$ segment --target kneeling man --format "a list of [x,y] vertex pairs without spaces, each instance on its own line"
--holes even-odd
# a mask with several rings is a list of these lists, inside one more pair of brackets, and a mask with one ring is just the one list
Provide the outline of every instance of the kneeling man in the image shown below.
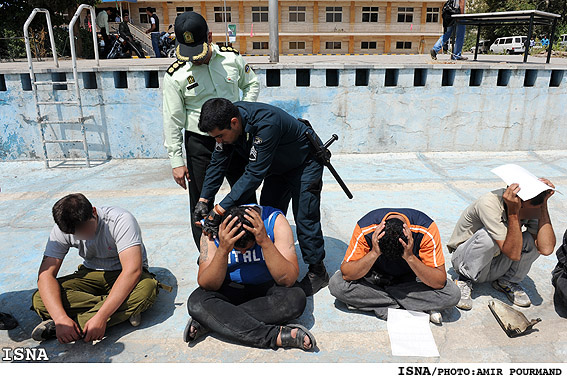
[[[449,250],[452,254],[452,264],[459,277],[456,282],[461,292],[461,299],[456,307],[469,311],[472,307],[471,291],[474,283],[492,282],[494,288],[505,293],[511,302],[517,306],[528,307],[532,304],[520,283],[527,275],[532,265],[540,255],[549,255],[553,253],[556,241],[548,210],[548,200],[554,193],[553,189],[546,190],[531,198],[522,199],[518,195],[521,189],[518,183],[513,183],[508,187],[492,191],[482,196],[464,210],[456,225],[448,245]],[[541,181],[551,188],[555,188],[549,180],[542,178]]]
[[367,214],[357,223],[340,270],[330,280],[329,287],[331,294],[344,303],[351,309],[374,312],[381,319],[387,320],[388,308],[399,308],[430,313],[430,321],[438,324],[442,323],[441,310],[455,306],[459,299],[459,290],[453,282],[447,280],[444,258],[438,229],[434,221],[422,212],[412,209],[377,209]]
[[201,241],[198,277],[199,287],[189,296],[188,311],[191,317],[184,332],[184,342],[193,341],[211,330],[226,338],[252,347],[267,348],[289,347],[311,350],[316,346],[316,341],[308,329],[300,325],[285,325],[291,320],[300,317],[306,305],[305,291],[295,285],[299,272],[292,231],[282,212],[274,208],[251,205],[228,208],[219,227],[218,238],[211,240],[203,235]]

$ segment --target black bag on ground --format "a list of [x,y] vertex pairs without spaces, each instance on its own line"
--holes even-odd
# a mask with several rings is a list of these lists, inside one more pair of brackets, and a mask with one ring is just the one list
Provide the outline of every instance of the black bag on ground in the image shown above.
[[451,27],[456,21],[451,17],[461,13],[460,6],[460,0],[447,0],[442,9],[443,28]]

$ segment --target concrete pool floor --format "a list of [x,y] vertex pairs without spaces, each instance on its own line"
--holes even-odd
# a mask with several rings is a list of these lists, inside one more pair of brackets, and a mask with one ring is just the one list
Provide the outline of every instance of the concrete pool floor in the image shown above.
[[[0,347],[43,347],[52,362],[365,362],[483,363],[538,362],[558,363],[567,361],[567,322],[563,311],[554,305],[550,273],[556,262],[555,254],[538,259],[523,284],[533,303],[531,307],[522,310],[528,319],[541,318],[533,333],[512,339],[506,336],[486,306],[493,297],[508,303],[505,295],[494,290],[489,283],[475,286],[473,293],[474,306],[471,311],[449,310],[443,313],[443,326],[430,325],[440,353],[439,358],[393,357],[391,353],[386,323],[369,314],[348,311],[344,305],[335,301],[326,288],[308,299],[306,310],[298,321],[311,329],[317,339],[319,351],[311,353],[294,350],[261,350],[233,344],[211,335],[191,346],[184,344],[181,337],[187,318],[186,300],[196,286],[197,252],[189,232],[188,201],[186,193],[173,182],[168,160],[131,160],[101,162],[91,169],[62,167],[46,170],[42,162],[0,162],[0,312],[8,312],[16,317],[20,325],[12,331],[0,331]],[[81,342],[62,346],[55,339],[38,344],[29,336],[40,319],[29,307],[44,246],[52,226],[51,207],[57,199],[71,192],[83,192],[94,205],[116,205],[129,210],[136,216],[142,229],[151,269],[163,283],[173,286],[173,293],[161,291],[154,306],[142,315],[142,324],[137,328],[124,324],[108,329],[104,340],[94,345]],[[550,179],[563,194],[556,193],[550,200],[550,211],[559,246],[566,225],[567,151],[539,151],[535,152],[481,153],[415,153],[360,155],[337,155],[332,158],[336,168],[355,196],[349,201],[326,170],[322,200],[322,221],[327,253],[325,263],[330,274],[339,268],[356,221],[369,211],[381,207],[412,207],[424,211],[437,222],[445,245],[462,210],[481,194],[505,185],[489,170],[504,163],[517,163],[538,176]],[[76,251],[71,249],[59,274],[71,273],[81,261]],[[448,275],[453,276],[449,255],[444,246]],[[299,257],[301,279],[307,270]]]

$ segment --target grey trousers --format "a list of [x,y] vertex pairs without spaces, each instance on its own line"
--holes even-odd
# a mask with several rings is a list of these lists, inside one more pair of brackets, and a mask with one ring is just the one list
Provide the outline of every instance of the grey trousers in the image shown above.
[[341,301],[361,311],[370,311],[375,313],[377,317],[386,320],[388,308],[401,308],[416,311],[438,311],[456,306],[460,299],[460,291],[453,281],[448,279],[443,289],[436,290],[426,285],[419,280],[391,285],[382,287],[369,283],[365,279],[354,281],[345,281],[340,270],[330,278],[329,287],[331,294]]
[[535,244],[533,236],[527,231],[522,233],[523,243],[520,261],[513,261],[505,255],[501,253],[495,256],[499,252],[499,248],[495,241],[491,238],[485,228],[479,230],[470,238],[456,249],[452,254],[452,265],[456,272],[476,283],[490,282],[499,279],[504,279],[513,283],[519,283],[526,277],[533,263],[540,255]]

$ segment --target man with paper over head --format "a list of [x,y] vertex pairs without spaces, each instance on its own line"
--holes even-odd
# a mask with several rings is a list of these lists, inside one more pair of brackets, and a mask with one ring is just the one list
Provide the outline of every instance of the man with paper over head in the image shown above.
[[468,310],[472,308],[472,283],[492,282],[494,288],[505,293],[510,301],[519,306],[527,307],[532,304],[520,283],[527,275],[534,261],[541,255],[549,255],[553,252],[556,241],[548,210],[548,200],[554,193],[555,186],[545,178],[538,178],[517,165],[507,164],[491,170],[508,184],[507,188],[498,189],[485,194],[465,209],[457,223],[447,247],[452,254],[452,264],[459,277],[456,283],[461,291],[461,299],[457,307],[461,309]]

